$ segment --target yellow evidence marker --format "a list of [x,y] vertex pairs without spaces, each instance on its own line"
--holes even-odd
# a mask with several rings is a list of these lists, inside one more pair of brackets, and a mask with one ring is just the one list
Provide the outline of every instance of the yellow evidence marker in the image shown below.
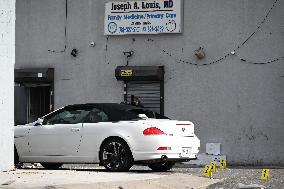
[[220,160],[220,169],[226,169],[227,168],[227,164],[226,160]]
[[213,173],[217,171],[217,166],[216,168],[217,164],[215,161],[211,163],[211,169]]
[[266,181],[268,181],[269,177],[269,169],[262,169],[261,180]]
[[212,176],[212,170],[211,166],[213,165],[209,164],[205,166],[203,174],[206,178],[207,177],[211,178]]

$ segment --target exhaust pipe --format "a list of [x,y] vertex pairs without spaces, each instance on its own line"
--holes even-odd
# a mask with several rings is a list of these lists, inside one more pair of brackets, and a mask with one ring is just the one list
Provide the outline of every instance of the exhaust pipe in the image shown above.
[[167,161],[168,157],[166,155],[162,155],[161,158],[162,161]]

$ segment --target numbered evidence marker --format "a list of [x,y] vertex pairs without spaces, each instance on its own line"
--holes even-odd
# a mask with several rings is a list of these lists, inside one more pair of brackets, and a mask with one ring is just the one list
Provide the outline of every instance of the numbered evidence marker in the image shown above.
[[269,177],[269,169],[263,169],[262,172],[261,176],[261,180],[266,181],[268,181]]
[[213,173],[217,171],[217,166],[216,168],[217,165],[215,161],[211,163],[211,169]]
[[211,178],[212,177],[212,173],[211,166],[213,165],[209,164],[205,166],[203,174],[205,177],[210,177]]
[[220,160],[220,169],[226,169],[227,165],[227,164],[226,160]]

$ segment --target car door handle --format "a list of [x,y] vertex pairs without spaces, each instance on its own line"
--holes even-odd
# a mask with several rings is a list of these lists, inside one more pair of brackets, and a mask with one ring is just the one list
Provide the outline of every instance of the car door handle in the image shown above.
[[80,128],[71,128],[71,131],[76,132],[80,131]]

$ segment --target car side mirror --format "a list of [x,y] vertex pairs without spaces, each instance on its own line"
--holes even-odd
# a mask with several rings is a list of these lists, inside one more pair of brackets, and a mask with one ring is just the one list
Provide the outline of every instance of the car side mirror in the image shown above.
[[38,119],[35,124],[34,126],[41,126],[43,122],[43,119],[42,118],[38,118]]

